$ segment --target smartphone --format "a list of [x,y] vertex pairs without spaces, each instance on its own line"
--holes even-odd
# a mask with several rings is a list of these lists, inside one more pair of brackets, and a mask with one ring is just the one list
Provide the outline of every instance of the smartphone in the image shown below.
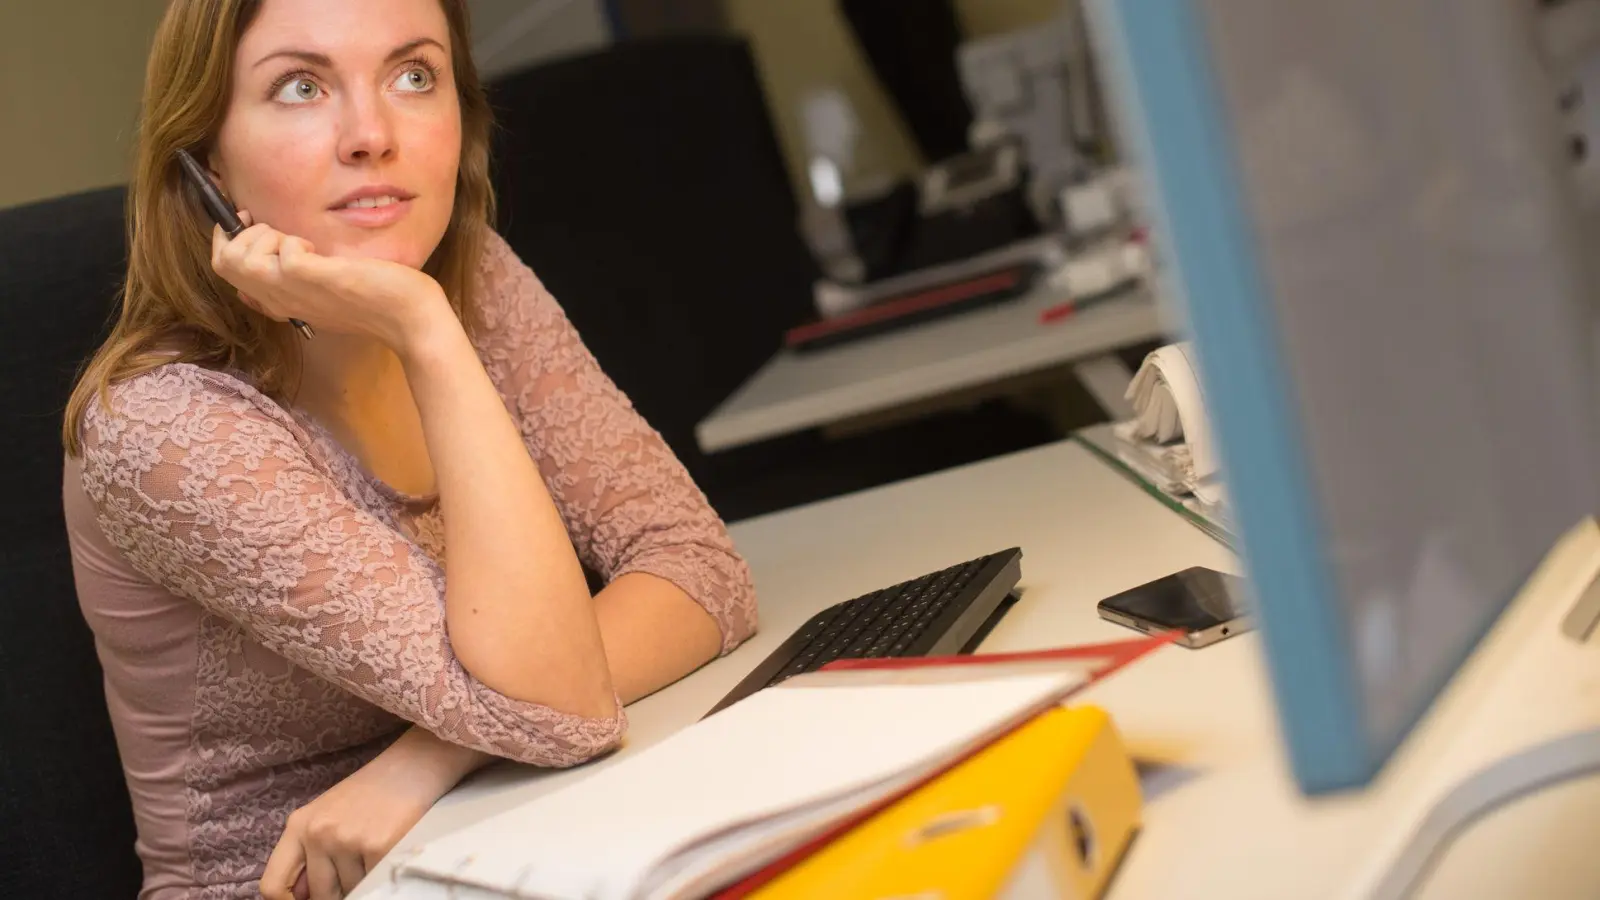
[[1147,633],[1163,633],[1177,629],[1184,634],[1176,642],[1190,648],[1203,647],[1253,628],[1253,619],[1246,611],[1243,579],[1204,567],[1193,567],[1131,589],[1101,601],[1097,607],[1102,618]]
[[[188,151],[180,148],[176,152],[180,167],[186,174],[197,193],[203,206],[212,220],[219,225],[230,240],[239,234],[245,227],[231,203],[226,199],[217,185]],[[307,340],[314,337],[315,332],[308,324],[297,319],[289,319],[290,324]]]

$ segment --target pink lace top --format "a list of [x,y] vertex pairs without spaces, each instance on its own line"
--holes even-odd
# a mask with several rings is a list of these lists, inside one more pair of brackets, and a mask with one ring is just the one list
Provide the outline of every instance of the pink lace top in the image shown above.
[[[371,759],[411,722],[454,742],[538,766],[572,766],[615,746],[624,731],[624,718],[585,719],[503,696],[476,681],[452,656],[443,618],[443,528],[435,498],[402,495],[372,477],[308,416],[275,403],[235,376],[173,363],[113,387],[108,411],[93,403],[83,422],[84,455],[67,463],[64,496],[80,605],[96,636],[110,710],[135,810],[145,883],[142,899],[257,898],[257,880],[289,814]],[[500,238],[493,236],[479,272],[485,327],[478,350],[547,482],[581,560],[608,580],[637,571],[670,580],[705,608],[721,627],[724,653],[753,633],[756,615],[750,579],[722,524],[675,457],[597,366],[553,298]]]

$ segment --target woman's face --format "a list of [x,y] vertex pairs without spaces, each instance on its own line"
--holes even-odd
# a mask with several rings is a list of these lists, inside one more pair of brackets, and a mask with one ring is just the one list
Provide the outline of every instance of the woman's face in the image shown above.
[[452,73],[448,25],[438,0],[266,0],[237,48],[230,105],[210,163],[235,205],[277,230],[309,240],[323,255],[379,258],[421,268],[441,239],[451,218],[461,145],[460,107]]

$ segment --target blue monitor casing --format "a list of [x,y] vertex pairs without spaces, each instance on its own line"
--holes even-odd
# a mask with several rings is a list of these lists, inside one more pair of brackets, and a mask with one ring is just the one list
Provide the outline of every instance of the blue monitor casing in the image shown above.
[[1555,112],[1556,87],[1540,63],[1532,4],[1478,0],[1087,0],[1115,110],[1147,189],[1169,291],[1178,299],[1199,352],[1201,375],[1256,601],[1283,731],[1301,789],[1313,793],[1363,785],[1378,771],[1560,535],[1596,508],[1595,299],[1585,246],[1589,225],[1574,198],[1569,159]]

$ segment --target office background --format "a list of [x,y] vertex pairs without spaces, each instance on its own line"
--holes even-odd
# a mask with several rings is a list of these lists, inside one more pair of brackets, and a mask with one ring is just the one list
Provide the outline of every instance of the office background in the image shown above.
[[[907,174],[922,160],[846,29],[832,0],[497,0],[471,0],[477,43],[495,48],[494,58],[481,62],[485,78],[545,60],[600,49],[618,40],[689,31],[724,31],[745,36],[753,47],[791,173],[801,172],[798,99],[808,89],[836,87],[854,102],[862,123],[861,165],[895,174]],[[11,133],[0,169],[0,208],[126,181],[129,149],[146,54],[166,0],[76,0],[70,3],[0,3],[0,35],[8,35],[0,62],[0,75],[11,88],[0,95],[0,119]],[[959,0],[954,4],[968,36],[981,37],[1045,20],[1060,7],[1054,0]],[[500,39],[507,26],[536,22],[507,42]]]
[[[1009,651],[1126,635],[1094,615],[1097,600],[1189,566],[1237,567],[1226,546],[1155,500],[1161,491],[1115,472],[1090,441],[1045,443],[1103,414],[1064,371],[1076,356],[1113,351],[1132,361],[1162,333],[1149,295],[1127,295],[1048,329],[1034,316],[1057,298],[1039,297],[862,343],[817,366],[861,374],[873,355],[910,363],[899,383],[924,373],[910,349],[962,352],[990,340],[988,357],[1029,358],[1032,369],[967,371],[967,381],[876,410],[786,426],[728,448],[705,447],[694,429],[789,355],[778,351],[783,331],[814,312],[810,286],[819,268],[793,227],[803,174],[802,99],[821,88],[840,92],[860,119],[857,173],[910,178],[931,161],[850,34],[835,0],[470,0],[480,29],[475,42],[502,117],[498,144],[503,234],[551,286],[606,369],[673,446],[732,526],[763,590],[764,632],[737,656],[638,708],[636,739],[649,742],[688,724],[810,614],[833,602],[1002,546],[1029,548],[1027,598],[985,647]],[[121,896],[135,877],[131,826],[88,633],[75,606],[60,528],[58,411],[73,372],[104,323],[121,268],[121,192],[144,55],[165,0],[78,0],[0,7],[0,72],[9,88],[0,99],[0,335],[0,419],[9,429],[0,457],[15,486],[0,517],[0,585],[0,673],[26,672],[0,692],[0,760],[0,895],[42,895],[6,886],[13,873],[61,888],[70,874],[81,896]],[[1138,854],[1119,876],[1121,896],[1287,896],[1310,883],[1330,891],[1428,799],[1406,785],[1431,786],[1437,755],[1411,755],[1386,795],[1315,814],[1286,791],[1278,725],[1251,635],[1200,652],[1164,652],[1096,696],[1156,759]],[[1593,831],[1505,817],[1468,851],[1451,882],[1486,896],[1570,895],[1528,886],[1495,891],[1483,870],[1509,859],[1542,860]],[[947,0],[968,39],[1042,21],[1058,9],[1056,0]],[[1484,716],[1461,743],[1481,752],[1517,733]],[[1541,871],[1572,872],[1597,858],[1584,846]],[[1520,709],[1564,711],[1541,687]],[[800,504],[889,482],[900,483],[830,503]],[[1022,335],[979,325],[1012,313]],[[845,387],[879,391],[881,370]],[[799,398],[808,409],[842,380]],[[1599,530],[1581,550],[1595,560]],[[1164,145],[1185,156],[1192,140]],[[1026,354],[1052,342],[1056,355]],[[1443,888],[1427,896],[1473,896]]]

